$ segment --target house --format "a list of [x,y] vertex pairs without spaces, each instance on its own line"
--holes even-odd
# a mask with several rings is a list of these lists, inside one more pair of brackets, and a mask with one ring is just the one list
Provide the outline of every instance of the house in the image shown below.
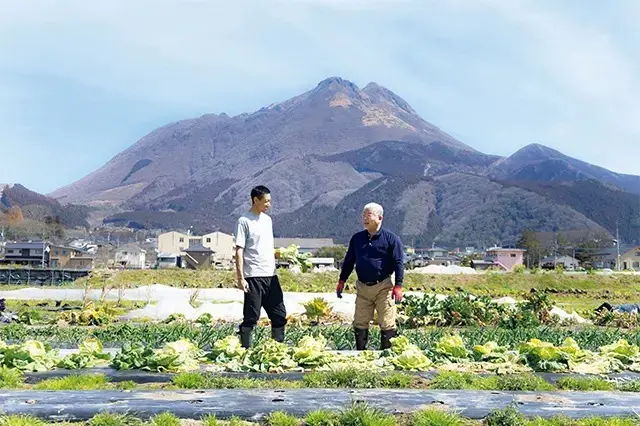
[[71,259],[77,256],[81,256],[84,254],[81,250],[71,247],[67,247],[59,245],[53,245],[53,244],[49,246],[50,250],[49,254],[50,260],[49,267],[55,269],[64,269],[70,260]]
[[446,255],[448,256],[441,256],[427,259],[423,264],[429,265],[448,266],[453,265],[460,266],[461,260],[457,257]]
[[213,263],[213,258],[214,252],[210,248],[199,245],[197,246],[190,247],[185,250],[184,260],[186,266],[190,269],[194,269],[198,270],[211,268]]
[[556,265],[561,265],[565,270],[570,271],[576,270],[579,267],[580,261],[570,256],[550,256],[540,260],[540,267],[544,269],[555,269]]
[[620,262],[622,270],[629,270],[640,271],[640,246],[639,246],[620,254]]
[[511,271],[514,266],[524,264],[524,254],[527,250],[514,248],[504,248],[494,247],[487,250],[484,261],[488,262],[492,262],[497,266],[507,271]]
[[231,263],[234,257],[235,251],[235,244],[233,235],[220,232],[215,232],[199,236],[186,234],[174,231],[159,234],[157,241],[158,252],[167,254],[169,253],[182,256],[186,253],[187,248],[200,246],[208,248],[215,253],[214,261],[219,264],[224,263]]
[[128,244],[117,249],[115,253],[115,265],[126,268],[137,269],[142,269],[145,267],[146,255],[146,251],[137,246],[132,244]]
[[445,258],[449,257],[449,251],[446,249],[436,247],[432,247],[432,248],[426,250],[427,256],[431,259],[441,258]]
[[312,265],[313,268],[331,268],[335,267],[335,259],[332,257],[312,257],[308,259]]
[[4,258],[0,260],[1,264],[30,266],[36,268],[44,268],[49,266],[50,247],[48,243],[44,241],[29,241],[25,242],[7,242],[5,246],[5,251]]
[[75,256],[69,259],[67,263],[65,264],[64,269],[69,270],[89,270],[93,269],[95,257],[91,256],[79,255],[81,256]]
[[319,249],[323,247],[330,247],[335,245],[333,239],[329,238],[274,238],[274,244],[275,248],[285,247],[285,248],[291,245],[295,245],[299,246],[298,253],[312,253]]
[[177,268],[182,267],[182,258],[180,255],[173,253],[158,253],[156,260],[156,265],[158,269]]

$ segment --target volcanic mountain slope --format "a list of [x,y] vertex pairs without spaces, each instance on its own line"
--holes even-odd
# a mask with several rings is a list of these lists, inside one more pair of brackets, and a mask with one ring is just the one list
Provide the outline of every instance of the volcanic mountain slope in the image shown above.
[[[330,78],[319,83],[314,89],[286,101],[233,117],[212,114],[174,123],[155,130],[90,175],[51,194],[58,199],[96,205],[118,206],[122,212],[104,221],[139,227],[172,229],[194,225],[194,231],[221,230],[231,233],[236,217],[248,208],[250,187],[264,183],[272,190],[275,233],[281,236],[331,236],[342,242],[359,227],[360,210],[366,202],[378,201],[386,208],[385,223],[403,236],[426,243],[489,245],[514,242],[525,227],[542,231],[569,230],[593,230],[612,233],[611,211],[585,208],[563,191],[565,183],[580,184],[580,193],[611,191],[629,212],[640,202],[640,177],[619,174],[576,160],[539,145],[531,145],[506,158],[484,154],[467,146],[419,117],[406,101],[373,82],[361,89],[342,78]],[[625,238],[640,236],[627,226]],[[553,184],[553,192],[545,184]]]
[[0,212],[8,209],[12,207],[20,207],[24,218],[36,221],[44,221],[48,218],[54,219],[58,218],[63,226],[71,228],[76,227],[88,227],[87,218],[90,210],[85,206],[77,205],[62,205],[56,200],[30,190],[20,184],[6,185],[0,188]]

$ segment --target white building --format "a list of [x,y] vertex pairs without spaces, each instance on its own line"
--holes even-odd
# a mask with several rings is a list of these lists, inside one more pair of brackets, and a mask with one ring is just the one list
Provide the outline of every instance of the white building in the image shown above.
[[135,269],[142,269],[145,267],[146,255],[146,251],[137,246],[132,244],[128,244],[117,249],[115,253],[115,267],[121,267]]

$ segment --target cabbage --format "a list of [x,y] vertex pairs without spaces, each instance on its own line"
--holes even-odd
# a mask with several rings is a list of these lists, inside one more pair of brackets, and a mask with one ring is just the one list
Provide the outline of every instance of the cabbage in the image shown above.
[[600,347],[600,352],[603,356],[616,359],[620,361],[624,364],[631,364],[640,361],[640,348],[636,345],[631,345],[624,338],[612,344]]
[[405,350],[400,354],[390,358],[390,362],[399,370],[416,371],[426,371],[431,367],[432,363],[422,351],[416,347],[412,347]]
[[217,363],[226,363],[237,358],[241,358],[246,353],[246,349],[241,344],[239,339],[235,334],[216,341],[213,345],[212,351],[208,354],[207,358]]
[[467,359],[469,356],[469,352],[464,343],[463,339],[457,334],[453,335],[447,335],[442,337],[435,346],[435,352],[440,355],[452,361],[458,361]]
[[21,344],[12,345],[8,346],[4,343],[0,348],[0,364],[10,368],[16,368],[22,371],[29,372],[39,372],[51,370],[57,364],[57,352],[51,350],[50,346],[35,340],[28,340]]
[[299,366],[308,368],[315,367],[327,364],[331,359],[328,352],[326,352],[326,340],[322,335],[315,339],[311,336],[305,336],[300,340],[298,344],[293,350],[293,359]]

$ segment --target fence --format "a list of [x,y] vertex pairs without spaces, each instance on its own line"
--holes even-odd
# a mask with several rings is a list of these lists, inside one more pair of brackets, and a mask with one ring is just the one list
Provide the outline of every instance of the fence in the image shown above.
[[74,281],[77,279],[88,275],[90,271],[84,270],[46,269],[8,268],[6,269],[0,269],[0,286],[5,285],[59,285]]

